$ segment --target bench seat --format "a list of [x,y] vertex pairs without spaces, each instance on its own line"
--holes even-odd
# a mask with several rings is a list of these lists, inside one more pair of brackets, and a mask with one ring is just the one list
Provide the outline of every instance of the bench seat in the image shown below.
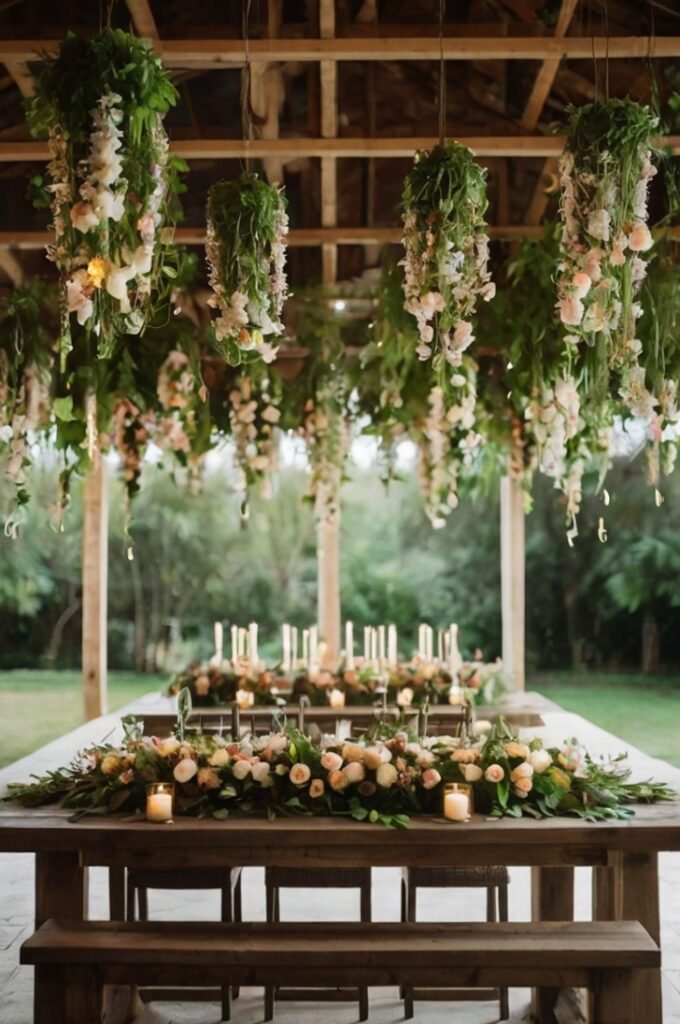
[[433,988],[460,986],[558,987],[569,986],[588,988],[594,993],[595,1024],[639,1024],[632,998],[634,973],[643,969],[660,969],[660,951],[639,922],[429,923],[245,923],[91,922],[50,920],[22,945],[21,963],[34,965],[51,994],[54,1024],[91,1024],[100,1018],[103,985],[209,984],[331,986],[415,986]]

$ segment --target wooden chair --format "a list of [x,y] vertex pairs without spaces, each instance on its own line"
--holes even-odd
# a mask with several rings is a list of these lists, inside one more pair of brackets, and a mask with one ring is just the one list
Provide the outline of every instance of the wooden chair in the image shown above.
[[[148,869],[128,869],[126,888],[126,921],[148,922],[148,889],[184,890],[189,889],[215,889],[221,891],[221,909],[220,920],[224,923],[240,923],[242,919],[242,880],[240,867],[222,869],[182,870]],[[144,990],[141,997],[147,1000],[165,998],[190,1001],[197,999],[210,999],[214,996],[212,990],[194,990],[189,994],[182,995],[175,990],[171,993],[151,990]],[[231,992],[229,986],[223,986],[220,991],[222,1006],[222,1020],[230,1020],[230,995],[237,999],[239,992],[238,986],[234,986]]]
[[[486,922],[508,922],[508,895],[509,873],[505,866],[448,868],[424,867],[402,867],[401,890],[401,921],[412,923],[416,921],[417,888],[486,888]],[[402,991],[405,1007],[405,1017],[413,1017],[413,1003],[415,999],[425,1000],[498,999],[501,1021],[509,1018],[509,1006],[508,991],[506,987],[495,988],[415,990],[412,986],[404,986]]]
[[[358,888],[360,893],[360,922],[371,923],[371,868],[317,869],[267,867],[265,871],[266,901],[266,921],[273,924],[280,922],[280,890],[286,888],[314,888],[335,889]],[[265,1021],[273,1020],[275,999],[286,1000],[311,1000],[346,1001],[358,998],[360,1021],[368,1020],[368,989],[364,985],[354,989],[337,988],[333,989],[299,989],[275,987],[271,985],[265,987]]]

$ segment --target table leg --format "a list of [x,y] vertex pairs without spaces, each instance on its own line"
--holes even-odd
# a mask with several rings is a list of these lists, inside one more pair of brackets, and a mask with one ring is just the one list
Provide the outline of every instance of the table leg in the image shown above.
[[[569,866],[541,867],[534,866],[532,870],[532,921],[566,921],[573,920],[574,902],[574,868]],[[554,988],[533,989],[532,996],[532,1013],[538,1024],[554,1024],[554,1010],[559,990]]]
[[[85,919],[87,915],[87,870],[82,867],[78,853],[74,851],[56,852],[36,852],[35,873],[35,915],[36,929],[50,917]],[[49,972],[36,972],[34,991],[34,1024],[52,1024],[56,1020],[53,986],[50,981]]]
[[[658,853],[623,853],[621,859],[621,915],[623,920],[636,920],[642,923],[654,941],[660,946],[659,886],[658,879]],[[643,1021],[647,1024],[662,1024],[661,971],[653,969],[637,971],[634,989],[635,1020]]]

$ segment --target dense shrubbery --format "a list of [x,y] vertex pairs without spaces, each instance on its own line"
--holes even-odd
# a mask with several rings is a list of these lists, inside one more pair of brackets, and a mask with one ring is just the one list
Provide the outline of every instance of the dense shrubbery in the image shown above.
[[[279,626],[284,619],[305,627],[316,617],[316,557],[313,512],[300,502],[307,483],[304,472],[283,470],[272,502],[253,500],[248,520],[241,519],[240,503],[225,469],[210,474],[200,495],[190,494],[156,466],[147,468],[132,527],[135,561],[126,559],[119,492],[113,488],[109,578],[110,666],[176,669],[192,656],[205,657],[211,653],[213,619],[244,624],[257,617],[265,642],[264,654],[279,658]],[[580,666],[669,671],[680,666],[680,595],[674,585],[680,571],[680,482],[668,481],[665,504],[656,509],[653,490],[644,485],[639,470],[620,463],[610,478],[611,505],[605,509],[601,499],[585,499],[579,539],[571,550],[565,540],[562,511],[549,487],[537,482],[534,509],[527,520],[527,620],[529,664],[535,668]],[[343,615],[352,618],[359,635],[364,624],[392,621],[398,626],[403,655],[416,638],[418,621],[425,620],[438,627],[457,620],[464,654],[480,646],[489,659],[500,653],[499,509],[496,493],[464,500],[442,529],[433,530],[425,515],[414,475],[384,490],[377,471],[356,471],[343,493]],[[0,542],[0,663],[3,667],[51,665],[78,666],[80,657],[80,493],[75,491],[63,534],[51,531],[43,511],[55,500],[55,472],[45,469],[34,481],[36,497],[19,541]],[[609,539],[604,545],[597,539],[597,521],[604,513]]]

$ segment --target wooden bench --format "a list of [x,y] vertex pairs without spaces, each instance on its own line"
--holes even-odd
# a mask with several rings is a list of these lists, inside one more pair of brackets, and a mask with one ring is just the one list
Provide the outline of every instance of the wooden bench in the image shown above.
[[476,924],[384,923],[322,923],[232,924],[87,922],[50,920],[22,945],[21,963],[34,965],[50,1004],[50,1024],[93,1024],[100,1019],[104,985],[198,984],[336,986],[502,987],[574,987],[590,989],[594,996],[595,1024],[639,1024],[643,1019],[633,1001],[633,983],[637,970],[660,969],[660,950],[639,922],[561,922]]

